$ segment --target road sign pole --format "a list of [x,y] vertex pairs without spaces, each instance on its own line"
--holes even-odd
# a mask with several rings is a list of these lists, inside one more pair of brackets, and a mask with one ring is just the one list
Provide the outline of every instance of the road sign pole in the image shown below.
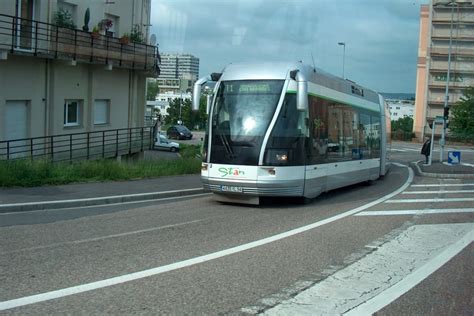
[[442,162],[443,162],[444,151],[445,143],[446,124],[446,120],[444,118],[442,129],[442,136],[440,140],[440,157],[439,161]]
[[430,153],[428,163],[429,166],[431,166],[432,162],[433,151],[434,147],[434,135],[436,127],[436,121],[433,121],[433,125],[431,137],[430,149]]

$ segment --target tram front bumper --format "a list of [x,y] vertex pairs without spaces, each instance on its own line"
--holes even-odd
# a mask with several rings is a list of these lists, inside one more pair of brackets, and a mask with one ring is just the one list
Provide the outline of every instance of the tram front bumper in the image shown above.
[[215,178],[201,177],[204,189],[208,190],[214,193],[229,195],[242,195],[265,196],[302,196],[304,192],[304,180],[286,180],[264,181],[232,181]]

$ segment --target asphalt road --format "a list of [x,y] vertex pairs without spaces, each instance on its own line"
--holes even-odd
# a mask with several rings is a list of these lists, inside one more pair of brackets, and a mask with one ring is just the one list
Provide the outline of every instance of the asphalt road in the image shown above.
[[[207,195],[198,197],[122,205],[35,212],[20,214],[0,214],[0,309],[1,314],[214,314],[271,313],[286,302],[291,314],[304,313],[292,299],[333,278],[373,255],[378,256],[382,247],[420,230],[422,248],[433,247],[420,262],[404,274],[385,264],[387,274],[393,272],[409,283],[411,274],[438,263],[442,265],[408,287],[392,300],[381,297],[390,281],[378,279],[372,269],[355,269],[372,279],[368,283],[379,292],[372,295],[386,303],[375,311],[382,315],[419,314],[470,314],[474,308],[473,296],[474,272],[473,266],[474,250],[471,240],[443,262],[437,252],[444,253],[465,239],[456,225],[471,232],[474,228],[473,201],[474,180],[449,180],[414,177],[412,181],[407,168],[394,166],[388,175],[369,186],[361,184],[323,194],[308,205],[297,205],[294,200],[278,199],[259,207],[220,204]],[[403,162],[421,159],[416,145],[396,144],[392,151],[392,159]],[[354,286],[349,279],[340,278],[343,297]],[[445,248],[433,243],[437,236],[446,242]],[[397,251],[387,247],[390,256],[400,257]],[[335,307],[323,311],[329,314],[339,313]],[[400,195],[386,196],[400,188]],[[466,148],[466,155],[474,155]]]

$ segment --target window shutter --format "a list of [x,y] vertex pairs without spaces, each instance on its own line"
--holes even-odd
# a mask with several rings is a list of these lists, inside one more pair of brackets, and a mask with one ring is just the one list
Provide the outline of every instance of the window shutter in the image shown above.
[[94,124],[104,124],[108,123],[108,100],[95,100],[94,111]]

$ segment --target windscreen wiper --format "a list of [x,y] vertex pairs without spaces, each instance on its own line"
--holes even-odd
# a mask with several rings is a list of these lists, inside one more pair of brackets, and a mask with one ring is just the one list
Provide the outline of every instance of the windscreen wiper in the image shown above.
[[232,148],[229,143],[226,135],[219,132],[219,136],[222,143],[227,153],[229,158],[231,159],[235,158],[235,156],[233,152]]

